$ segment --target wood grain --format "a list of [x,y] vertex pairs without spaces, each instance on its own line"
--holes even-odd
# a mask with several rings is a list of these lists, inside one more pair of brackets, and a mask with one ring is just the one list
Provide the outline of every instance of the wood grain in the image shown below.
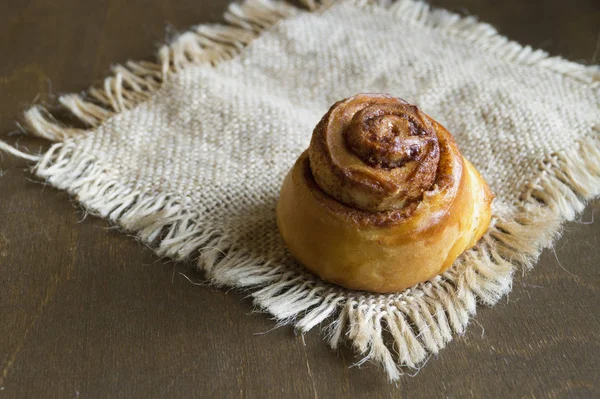
[[[546,250],[535,269],[515,279],[513,292],[495,308],[482,308],[466,334],[433,358],[415,377],[405,377],[395,386],[387,383],[383,373],[373,365],[350,367],[355,360],[350,350],[329,351],[316,330],[302,338],[286,327],[275,329],[267,314],[254,314],[250,300],[242,293],[195,286],[179,273],[196,282],[201,278],[189,265],[169,263],[155,257],[149,249],[73,207],[66,194],[27,179],[26,163],[0,154],[0,329],[0,398],[42,397],[142,398],[153,397],[312,397],[316,398],[351,397],[600,397],[600,318],[597,306],[600,301],[600,222],[592,220],[600,214],[600,200],[590,204],[579,222],[567,224],[554,252]],[[81,90],[104,75],[111,64],[147,57],[166,36],[196,23],[219,21],[228,0],[195,1],[189,0],[116,1],[32,0],[0,3],[0,138],[36,150],[48,143],[18,135],[15,119],[31,102],[52,102],[56,94]],[[511,38],[583,63],[598,62],[600,7],[596,0],[517,1],[435,0],[435,4],[491,22]]]

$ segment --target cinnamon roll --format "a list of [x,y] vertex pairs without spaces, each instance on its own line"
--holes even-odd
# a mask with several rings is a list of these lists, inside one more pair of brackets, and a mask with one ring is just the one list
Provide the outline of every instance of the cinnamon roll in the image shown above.
[[461,155],[451,134],[441,125],[414,106],[398,98],[380,94],[360,94],[334,104],[314,129],[310,146],[299,158],[283,182],[277,208],[278,228],[290,252],[301,264],[327,281],[352,289],[384,293],[399,291],[429,279],[446,270],[463,251],[472,247],[481,237],[490,223],[493,194],[474,166]]

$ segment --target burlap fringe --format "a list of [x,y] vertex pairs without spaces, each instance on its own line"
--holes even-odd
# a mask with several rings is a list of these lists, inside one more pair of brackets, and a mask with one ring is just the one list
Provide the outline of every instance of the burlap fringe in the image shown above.
[[[364,356],[360,363],[369,360],[382,364],[390,380],[396,380],[405,371],[402,367],[417,368],[431,353],[435,354],[457,334],[463,333],[479,302],[492,305],[510,290],[513,272],[520,266],[531,267],[544,247],[551,245],[563,220],[572,220],[588,200],[600,194],[600,142],[597,129],[580,141],[575,148],[552,155],[540,165],[540,176],[524,188],[522,209],[517,215],[496,215],[488,232],[475,248],[465,253],[449,271],[427,282],[395,295],[372,295],[350,292],[321,282],[305,272],[257,258],[235,244],[220,227],[204,225],[199,214],[176,197],[132,190],[106,177],[103,166],[89,153],[69,140],[84,131],[57,122],[43,107],[35,106],[24,113],[32,134],[57,142],[44,155],[29,155],[1,142],[0,149],[36,163],[34,173],[54,186],[69,192],[88,210],[136,233],[140,239],[153,245],[158,255],[181,259],[199,255],[198,263],[214,284],[252,289],[255,304],[269,312],[283,324],[292,324],[303,333],[328,320],[327,339],[334,349],[346,340]],[[152,96],[170,75],[190,65],[205,63],[215,64],[233,58],[260,33],[282,19],[297,15],[300,10],[285,3],[266,0],[248,0],[240,5],[232,4],[224,17],[229,25],[200,25],[176,38],[172,43],[161,48],[156,62],[131,62],[115,66],[101,88],[91,88],[85,95],[71,94],[59,98],[60,103],[88,127],[96,127],[115,114],[134,107]],[[354,4],[383,13],[393,13],[402,22],[426,25],[466,39],[507,60],[546,68],[597,87],[599,79],[598,67],[586,67],[509,41],[489,25],[442,10],[433,9],[421,2],[402,0],[393,3],[353,0]],[[328,5],[314,0],[302,0],[309,10],[320,10]]]

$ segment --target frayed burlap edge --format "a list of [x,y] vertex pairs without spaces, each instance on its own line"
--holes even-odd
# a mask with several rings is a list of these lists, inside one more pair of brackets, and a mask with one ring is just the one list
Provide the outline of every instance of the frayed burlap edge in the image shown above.
[[[449,271],[429,281],[394,295],[375,295],[349,291],[322,282],[304,271],[263,259],[236,245],[219,226],[206,226],[196,211],[178,197],[167,193],[134,191],[106,174],[104,166],[91,154],[78,147],[71,138],[84,134],[85,130],[63,125],[41,106],[34,106],[24,114],[32,134],[57,142],[43,155],[26,154],[0,141],[0,149],[36,163],[32,172],[54,186],[68,191],[90,212],[114,222],[153,246],[158,254],[180,260],[198,256],[198,264],[213,284],[249,289],[257,306],[268,311],[283,324],[292,324],[303,333],[326,321],[327,340],[334,349],[346,340],[364,357],[359,363],[370,360],[382,364],[390,380],[396,380],[405,371],[403,367],[416,368],[432,353],[436,353],[457,334],[463,333],[479,302],[492,306],[511,289],[512,274],[519,267],[531,267],[544,247],[550,246],[564,220],[572,220],[584,207],[586,201],[600,194],[600,141],[597,129],[584,133],[584,137],[571,148],[550,155],[540,163],[538,177],[524,186],[518,213],[495,215],[488,231],[475,248],[464,253]],[[158,91],[171,75],[188,66],[206,63],[214,64],[231,59],[263,31],[279,21],[303,11],[285,3],[262,0],[248,0],[240,5],[232,3],[224,17],[230,25],[199,25],[159,49],[157,62],[131,62],[115,66],[102,87],[91,88],[86,94],[71,94],[60,97],[59,102],[84,124],[93,129],[115,114],[137,106]],[[431,9],[425,3],[408,0],[392,2],[355,1],[355,5],[393,14],[402,22],[417,24],[464,38],[506,60],[552,70],[598,88],[599,74],[597,67],[587,67],[514,43],[501,36],[489,25],[442,10]],[[329,5],[303,0],[309,10],[318,12]]]

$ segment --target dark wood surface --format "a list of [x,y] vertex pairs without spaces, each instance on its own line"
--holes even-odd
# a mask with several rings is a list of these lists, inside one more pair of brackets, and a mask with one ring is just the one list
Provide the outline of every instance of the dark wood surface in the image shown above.
[[[0,154],[0,365],[0,398],[43,397],[142,398],[155,397],[452,397],[600,397],[600,250],[599,201],[590,204],[580,221],[567,224],[555,250],[545,251],[534,271],[516,277],[512,293],[494,308],[482,307],[467,332],[430,361],[415,377],[404,376],[396,386],[388,384],[381,370],[374,366],[350,367],[355,360],[350,350],[330,351],[316,330],[301,339],[288,327],[276,329],[267,314],[251,314],[253,304],[241,293],[193,285],[178,273],[183,271],[193,282],[201,277],[187,265],[163,262],[142,245],[73,207],[66,193],[29,181],[25,162]],[[192,0],[134,1],[23,0],[0,3],[0,138],[36,150],[48,143],[17,135],[16,116],[34,101],[51,102],[56,94],[81,90],[102,77],[112,63],[148,57],[170,30],[179,32],[194,23],[219,21],[228,0],[196,1]],[[509,1],[437,0],[433,3],[489,21],[511,38],[584,63],[599,62],[600,5],[597,0]]]

